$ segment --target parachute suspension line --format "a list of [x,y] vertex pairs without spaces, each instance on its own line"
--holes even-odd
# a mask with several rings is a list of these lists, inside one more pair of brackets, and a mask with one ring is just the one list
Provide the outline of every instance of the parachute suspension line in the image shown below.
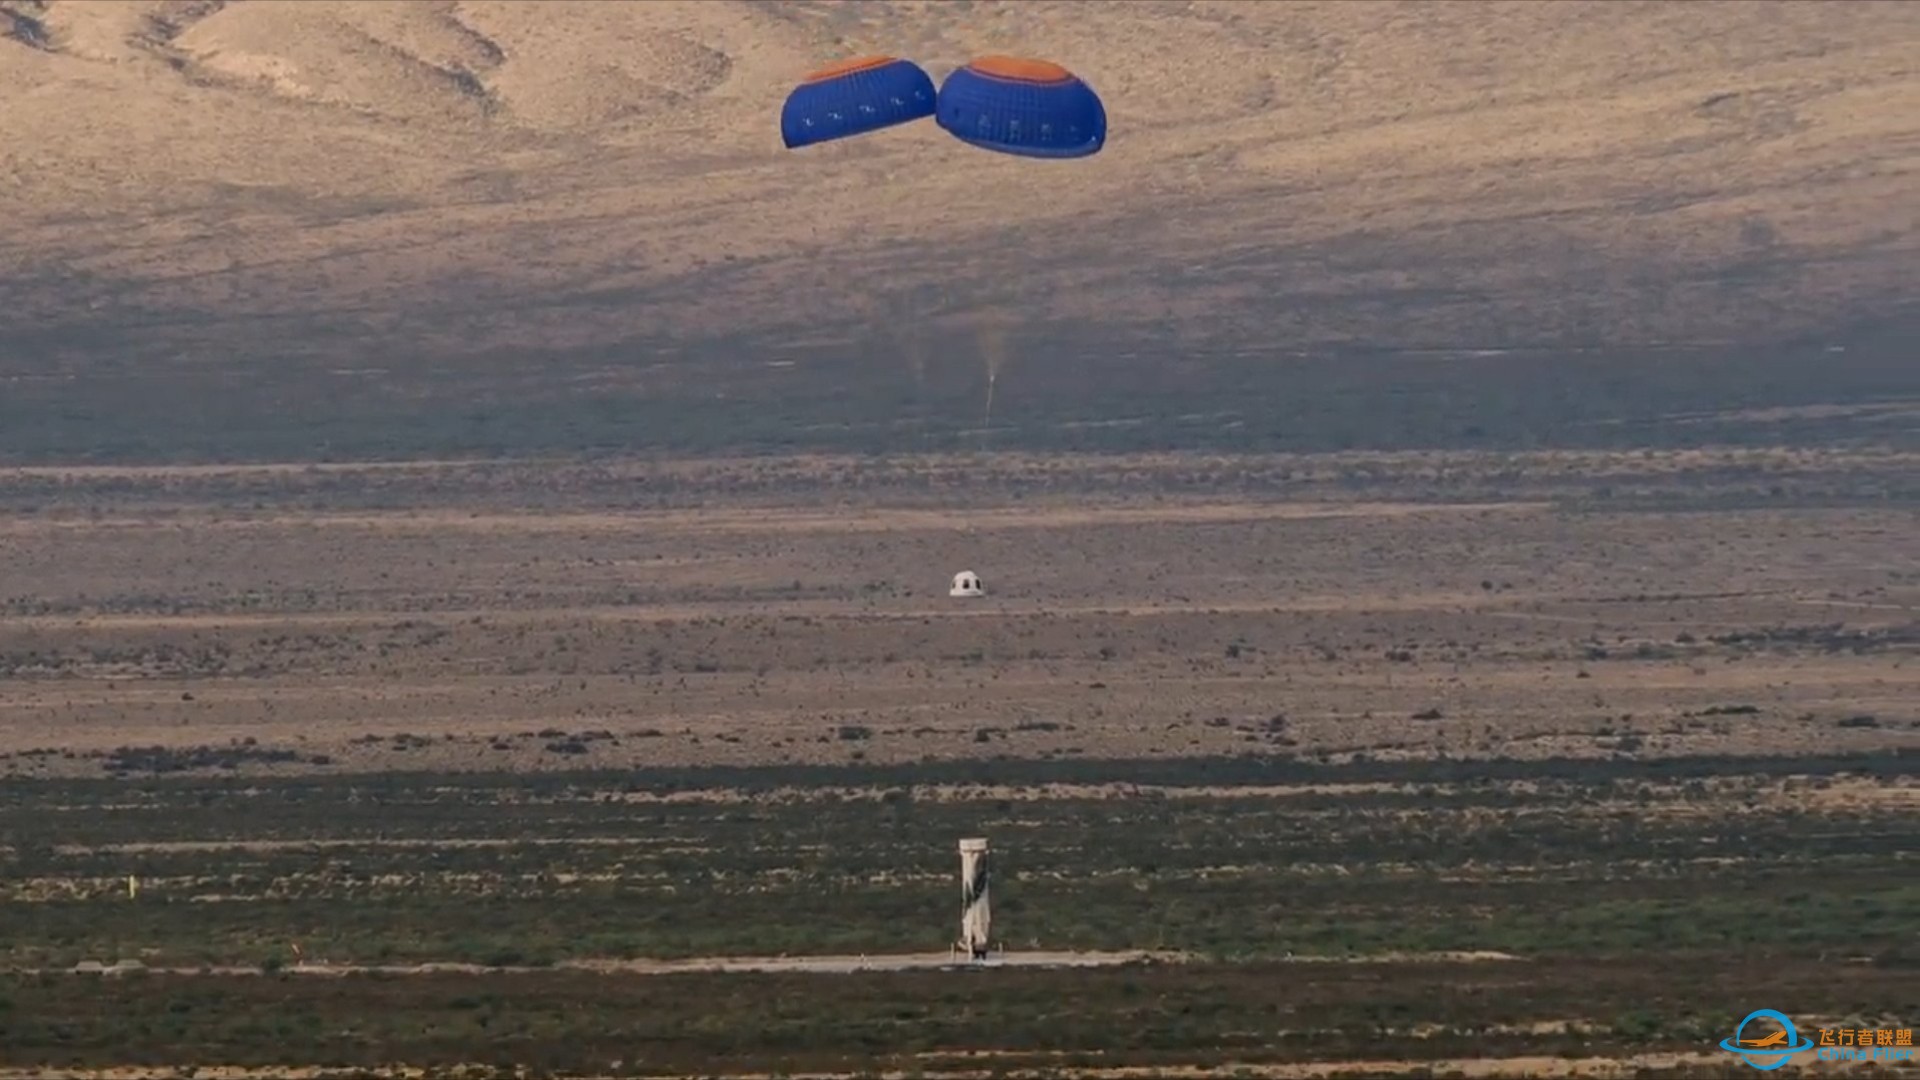
[[978,345],[987,377],[987,391],[983,427],[990,427],[992,410],[998,374],[1006,364],[1008,330],[1000,312],[991,309],[983,321],[977,324],[977,335]]

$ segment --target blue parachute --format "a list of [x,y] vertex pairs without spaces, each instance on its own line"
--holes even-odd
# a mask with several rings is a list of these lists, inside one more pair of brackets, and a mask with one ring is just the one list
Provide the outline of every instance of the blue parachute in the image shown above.
[[959,139],[982,149],[1032,158],[1079,158],[1097,153],[1105,143],[1107,124],[1104,106],[1093,89],[1067,69],[1049,61],[986,55],[949,74],[939,90],[935,114],[937,125]]
[[866,133],[932,116],[938,97],[930,77],[916,63],[892,57],[874,56],[848,60],[807,75],[788,97],[781,113],[782,138],[789,149]]

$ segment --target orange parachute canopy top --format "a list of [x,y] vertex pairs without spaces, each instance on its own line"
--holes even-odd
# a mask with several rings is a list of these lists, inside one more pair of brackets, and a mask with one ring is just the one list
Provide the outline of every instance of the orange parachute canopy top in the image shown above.
[[1069,83],[1077,78],[1067,69],[1051,61],[998,55],[977,57],[966,65],[968,69],[983,75],[1010,81],[1043,84]]

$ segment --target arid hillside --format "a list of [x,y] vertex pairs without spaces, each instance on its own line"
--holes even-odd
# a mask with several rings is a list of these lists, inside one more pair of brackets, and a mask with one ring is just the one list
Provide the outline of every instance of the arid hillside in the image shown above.
[[[333,389],[259,389],[249,405],[362,392],[375,401],[430,396],[423,380],[510,369],[637,398],[755,392],[772,361],[820,350],[883,361],[910,395],[950,353],[977,379],[981,323],[998,323],[1014,351],[1096,349],[1120,369],[1185,349],[1629,347],[1826,340],[1911,318],[1919,261],[1920,7],[1907,3],[1129,3],[351,2],[344,0],[0,0],[0,346],[15,401],[86,410],[132,375],[325,371]],[[779,143],[777,109],[804,71],[850,54],[885,51],[918,59],[936,76],[989,50],[1047,56],[1077,70],[1105,97],[1113,129],[1104,153],[1078,162],[1034,162],[972,150],[928,123],[791,153]],[[525,399],[527,387],[497,378],[448,397],[475,406]],[[16,442],[38,419],[6,416]]]

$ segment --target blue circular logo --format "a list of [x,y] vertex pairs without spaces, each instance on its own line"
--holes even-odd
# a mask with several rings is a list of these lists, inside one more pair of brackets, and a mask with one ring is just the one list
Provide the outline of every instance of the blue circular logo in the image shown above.
[[[1751,1013],[1742,1020],[1731,1038],[1723,1039],[1720,1045],[1722,1049],[1742,1056],[1747,1064],[1759,1070],[1770,1071],[1783,1066],[1792,1055],[1812,1049],[1814,1045],[1811,1040],[1801,1040],[1793,1023],[1781,1012],[1769,1009],[1760,1009]],[[1782,1030],[1773,1034],[1750,1039],[1745,1037],[1745,1029],[1757,1019],[1769,1019],[1778,1024]]]

